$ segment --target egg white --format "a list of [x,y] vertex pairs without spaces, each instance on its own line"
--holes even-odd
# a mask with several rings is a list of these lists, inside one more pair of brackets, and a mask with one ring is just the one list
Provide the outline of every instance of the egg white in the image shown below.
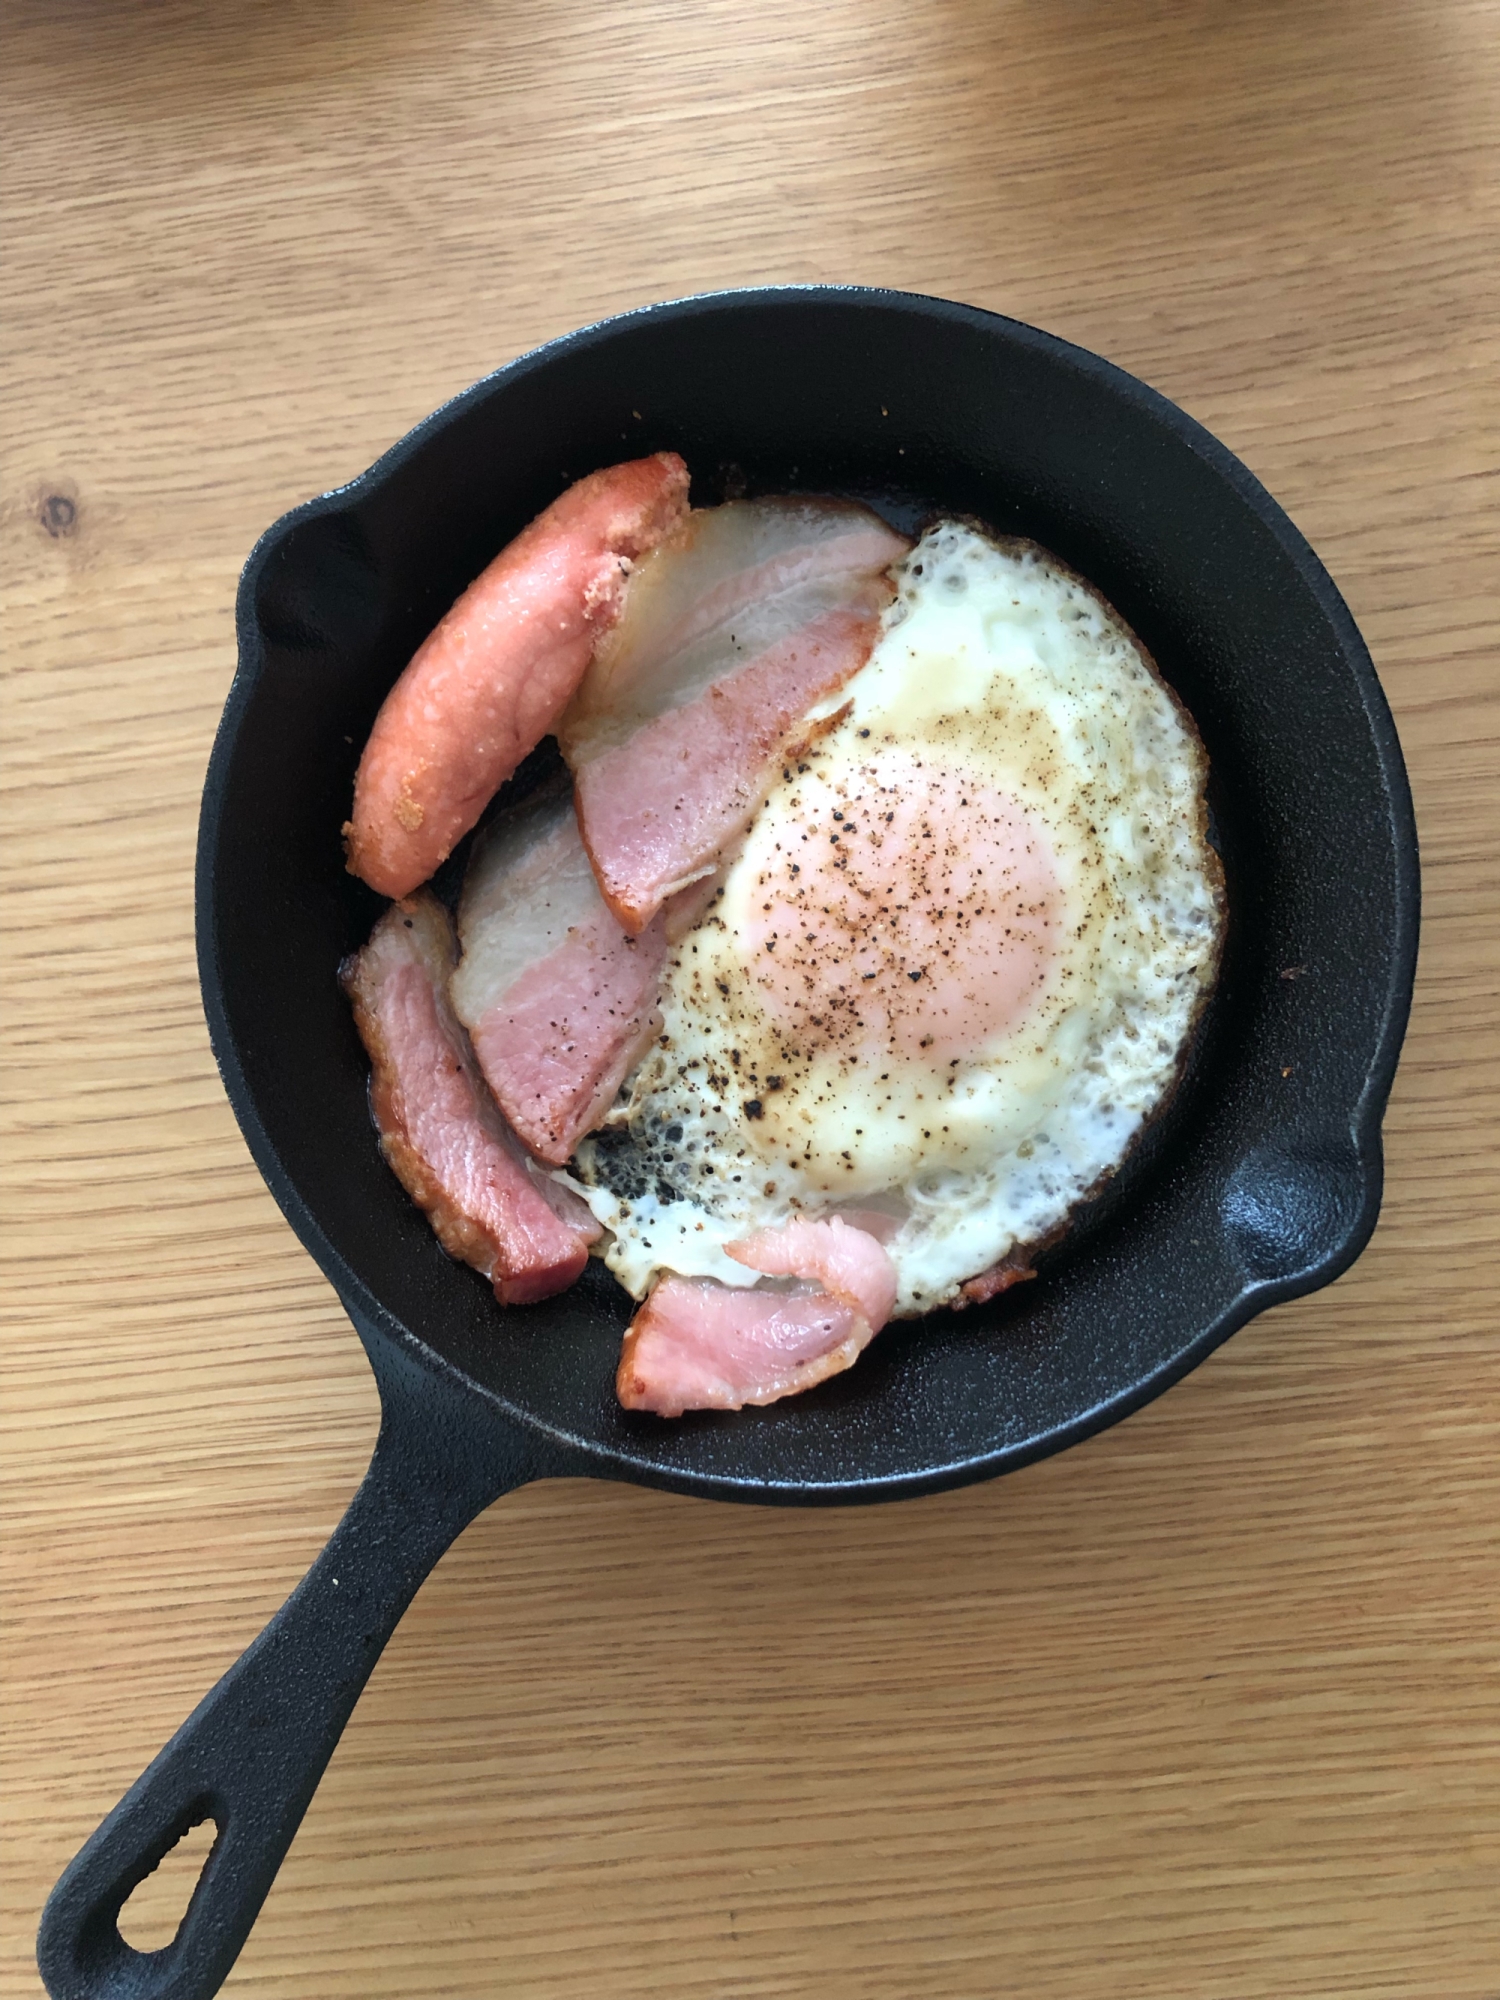
[[[955,1299],[964,1280],[1052,1233],[1122,1157],[1170,1090],[1218,960],[1223,911],[1221,869],[1206,836],[1206,759],[1192,726],[1125,626],[1087,586],[1033,544],[1001,542],[951,521],[928,532],[895,573],[898,589],[869,662],[838,697],[839,719],[780,776],[727,870],[719,897],[671,956],[663,982],[663,1035],[630,1079],[606,1130],[579,1149],[576,1183],[610,1236],[605,1261],[636,1298],[662,1269],[752,1284],[755,1275],[723,1254],[725,1242],[800,1214],[881,1213],[899,1280],[897,1315],[914,1315]],[[891,829],[905,833],[896,867]]]

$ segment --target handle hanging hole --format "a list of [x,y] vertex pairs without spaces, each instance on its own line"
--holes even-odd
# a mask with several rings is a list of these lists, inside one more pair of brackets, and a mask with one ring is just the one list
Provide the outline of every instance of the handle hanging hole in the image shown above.
[[218,1837],[219,1827],[211,1817],[205,1817],[189,1827],[148,1876],[138,1884],[120,1911],[117,1927],[125,1942],[138,1952],[148,1953],[163,1949],[175,1940],[195,1888]]

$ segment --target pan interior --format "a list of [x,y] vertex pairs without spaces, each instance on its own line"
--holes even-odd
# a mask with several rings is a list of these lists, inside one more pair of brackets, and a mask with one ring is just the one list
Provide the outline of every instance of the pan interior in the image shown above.
[[[889,294],[798,291],[713,298],[628,316],[528,356],[438,413],[353,486],[287,516],[247,565],[239,607],[241,664],[208,780],[200,855],[200,951],[209,1021],[237,1114],[278,1199],[373,1341],[413,1337],[487,1401],[586,1454],[592,1469],[723,1494],[829,1499],[893,1495],[1002,1469],[1065,1443],[1156,1393],[1261,1305],[1328,1280],[1363,1247],[1379,1201],[1378,1123],[1409,995],[1417,893],[1409,804],[1390,720],[1359,637],[1316,559],[1242,467],[1177,410],[1115,369],[1030,329],[964,308]],[[366,1106],[366,1063],[334,975],[384,905],[344,871],[340,840],[359,752],[381,699],[420,639],[488,558],[569,481],[598,465],[666,446],[684,453],[699,503],[735,491],[831,490],[867,499],[903,527],[944,511],[1036,538],[1098,585],[1134,626],[1196,719],[1213,762],[1212,801],[1232,912],[1226,964],[1186,1081],[1166,1117],[1039,1278],[985,1308],[889,1327],[851,1372],[773,1409],[665,1423],[618,1410],[611,1378],[630,1302],[597,1265],[573,1291],[530,1308],[502,1311],[481,1278],[448,1260],[379,1157]]]

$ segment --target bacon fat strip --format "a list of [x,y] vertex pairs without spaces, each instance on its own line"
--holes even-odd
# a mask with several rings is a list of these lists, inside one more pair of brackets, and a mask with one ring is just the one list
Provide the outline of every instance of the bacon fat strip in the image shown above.
[[618,617],[628,568],[686,517],[689,472],[678,454],[666,452],[597,471],[572,485],[501,552],[459,599],[417,652],[380,709],[358,769],[352,816],[345,828],[349,869],[382,894],[400,898],[425,882],[479,818],[492,795],[553,726],[583,676],[596,640]]
[[632,574],[619,620],[602,642],[557,732],[572,771],[581,832],[607,902],[629,934],[642,933],[669,898],[709,872],[748,824],[793,745],[808,733],[808,711],[838,690],[867,660],[894,588],[885,572],[910,546],[867,508],[837,500],[779,498],[693,512]]
[[616,1383],[617,1397],[624,1408],[675,1418],[690,1410],[736,1410],[748,1404],[764,1405],[805,1390],[852,1365],[875,1331],[850,1304],[825,1292],[789,1293],[724,1285],[713,1279],[668,1276],[659,1281],[624,1336]]
[[384,1156],[412,1198],[423,1209],[445,1250],[489,1278],[502,1304],[530,1303],[564,1289],[579,1276],[600,1230],[583,1202],[533,1169],[486,1092],[464,1032],[447,1001],[447,984],[457,955],[450,920],[436,898],[424,893],[397,904],[382,917],[364,948],[347,960],[339,973],[372,1064],[371,1106]]
[[494,822],[477,844],[467,872],[458,919],[463,956],[449,986],[455,1011],[468,1030],[484,1077],[515,1132],[536,1157],[557,1166],[567,1161],[581,1136],[600,1122],[627,1074],[659,1031],[658,988],[667,946],[665,914],[637,938],[628,938],[603,901],[577,828],[570,789],[564,780]]

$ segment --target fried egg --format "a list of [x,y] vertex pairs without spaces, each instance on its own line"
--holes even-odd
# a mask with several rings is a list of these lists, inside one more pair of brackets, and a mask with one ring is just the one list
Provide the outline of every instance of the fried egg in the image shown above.
[[898,1273],[897,1315],[911,1316],[955,1300],[964,1281],[1053,1234],[1119,1162],[1170,1093],[1217,966],[1223,922],[1222,871],[1207,836],[1205,754],[1192,724],[1127,627],[1093,590],[1040,548],[948,521],[928,532],[894,573],[898,588],[869,661],[819,719],[810,748],[784,765],[705,913],[669,956],[661,990],[662,1034],[627,1082],[605,1128],[579,1150],[576,1184],[612,1237],[605,1261],[637,1299],[663,1270],[743,1285],[756,1279],[724,1245],[799,1215],[842,1214],[881,1235]]

